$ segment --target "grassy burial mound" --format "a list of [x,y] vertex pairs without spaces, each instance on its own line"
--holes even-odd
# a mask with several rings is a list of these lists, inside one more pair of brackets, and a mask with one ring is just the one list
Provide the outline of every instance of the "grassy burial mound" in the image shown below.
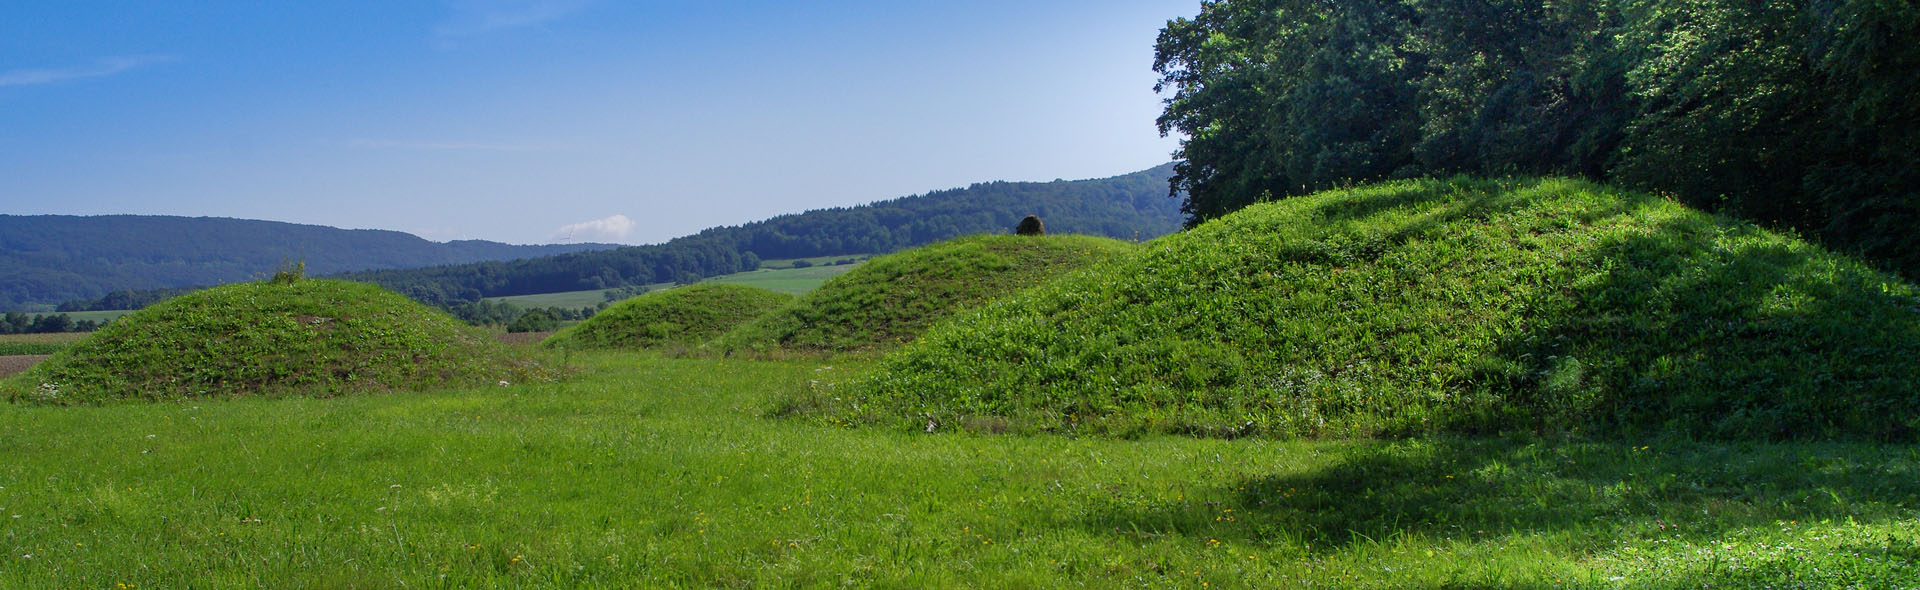
[[693,347],[755,318],[762,316],[791,302],[795,296],[756,287],[719,283],[703,283],[649,293],[628,299],[598,313],[594,317],[557,333],[542,344],[548,347],[605,348],[648,348],[673,345]]
[[63,404],[244,395],[316,395],[458,387],[541,378],[550,369],[477,330],[397,294],[366,284],[319,280],[278,280],[222,286],[178,297],[121,318],[13,379],[0,383],[0,394],[12,401]]
[[707,346],[721,352],[839,352],[889,349],[914,338],[935,321],[959,310],[976,307],[987,300],[1029,287],[1075,269],[1133,252],[1135,245],[1112,239],[1078,235],[1021,236],[977,234],[873,259],[811,291],[790,306],[735,329]]
[[1173,432],[1225,436],[1362,436],[1517,429],[1641,435],[1659,432],[1711,438],[1837,438],[1915,440],[1920,433],[1920,290],[1896,278],[1793,238],[1649,197],[1567,180],[1455,181],[1402,181],[1263,204],[1146,245],[1137,256],[1034,289],[932,329],[916,343],[888,357],[880,371],[817,399],[799,399],[801,409],[838,395],[855,419],[998,429],[1132,433]]

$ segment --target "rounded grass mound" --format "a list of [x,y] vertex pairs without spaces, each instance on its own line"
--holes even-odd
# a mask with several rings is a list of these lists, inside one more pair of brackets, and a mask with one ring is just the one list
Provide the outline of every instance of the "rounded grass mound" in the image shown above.
[[1399,182],[1265,203],[1149,244],[1136,256],[1040,287],[932,329],[918,342],[886,358],[878,373],[823,393],[795,398],[796,408],[827,406],[858,420],[952,427],[1131,434],[1164,432],[1227,436],[1365,436],[1500,430],[1732,438],[1828,438],[1914,440],[1920,435],[1920,295],[1914,285],[1796,239],[1650,197],[1568,180],[1453,180]]
[[607,348],[648,348],[672,345],[694,347],[744,323],[773,311],[791,302],[795,296],[750,286],[716,283],[702,283],[639,295],[603,310],[584,322],[563,330],[543,342],[546,347]]
[[59,404],[96,403],[127,399],[154,400],[243,395],[318,395],[460,387],[546,378],[550,369],[483,333],[404,297],[372,285],[328,280],[295,280],[236,284],[208,289],[171,299],[117,320],[24,373],[0,384],[10,401]]
[[745,325],[708,344],[708,349],[726,353],[782,351],[816,353],[890,349],[914,338],[935,321],[950,314],[1039,283],[1069,271],[1129,253],[1137,246],[1113,239],[1079,235],[1022,236],[976,234],[873,259],[806,294],[790,306]]

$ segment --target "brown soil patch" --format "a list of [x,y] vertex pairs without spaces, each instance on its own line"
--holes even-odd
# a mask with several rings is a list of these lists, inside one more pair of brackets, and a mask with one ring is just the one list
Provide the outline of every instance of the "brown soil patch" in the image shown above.
[[46,359],[51,355],[9,355],[0,357],[0,377],[13,375],[24,371],[41,361]]
[[535,345],[555,333],[551,331],[539,332],[503,333],[494,334],[495,338],[500,341],[511,345],[522,346],[530,346]]

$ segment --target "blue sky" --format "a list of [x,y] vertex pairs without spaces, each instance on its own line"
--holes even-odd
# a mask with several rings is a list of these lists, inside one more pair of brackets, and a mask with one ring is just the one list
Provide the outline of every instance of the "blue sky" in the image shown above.
[[1159,137],[1152,123],[1161,106],[1151,69],[1153,38],[1168,19],[1197,13],[1197,0],[835,2],[538,0],[325,2],[150,2],[62,0],[0,2],[0,214],[85,214],[127,213],[233,217],[407,231],[434,240],[657,242],[712,226],[735,224],[813,208],[850,205],[983,181],[1105,177],[1168,162],[1177,140]]

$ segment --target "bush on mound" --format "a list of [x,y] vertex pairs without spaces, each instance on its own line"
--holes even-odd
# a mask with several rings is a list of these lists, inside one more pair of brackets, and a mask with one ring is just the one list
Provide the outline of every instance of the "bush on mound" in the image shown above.
[[320,280],[282,280],[215,287],[171,299],[119,319],[0,386],[10,401],[63,404],[104,402],[125,399],[155,400],[238,395],[318,395],[473,386],[505,380],[515,382],[546,377],[550,369],[479,331],[397,294],[367,284]]
[[1399,182],[1265,203],[1149,244],[1138,255],[1021,294],[930,330],[920,341],[886,358],[878,373],[795,403],[828,406],[867,421],[1119,434],[1166,432],[1213,435],[1358,436],[1515,429],[1714,438],[1829,438],[1915,440],[1920,429],[1920,288],[1793,238],[1642,195],[1566,180]]
[[777,309],[793,300],[794,296],[751,286],[717,283],[700,283],[646,294],[631,298],[599,312],[586,321],[561,331],[542,343],[548,347],[565,346],[583,348],[647,348],[667,345],[696,346],[737,326]]
[[772,351],[833,352],[889,349],[915,337],[936,320],[954,312],[975,307],[989,299],[1029,287],[1069,271],[1120,256],[1136,248],[1132,244],[1106,238],[1076,235],[1027,236],[979,235],[954,239],[873,259],[811,291],[790,306],[738,328],[707,345],[709,349],[727,353]]

